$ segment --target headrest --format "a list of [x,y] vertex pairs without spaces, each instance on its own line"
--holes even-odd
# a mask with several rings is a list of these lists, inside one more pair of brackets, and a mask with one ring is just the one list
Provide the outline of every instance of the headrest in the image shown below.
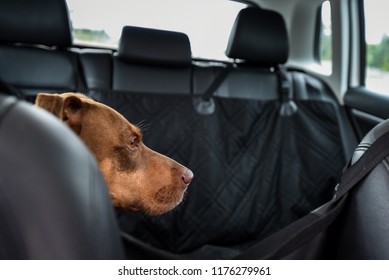
[[67,6],[65,0],[2,0],[0,12],[0,42],[16,43],[39,44],[49,46],[61,46],[66,47],[72,44],[70,23]]
[[128,62],[157,65],[182,66],[187,66],[191,64],[191,48],[188,36],[184,33],[160,30],[129,26],[122,27],[123,28],[118,51],[118,57],[123,60]]
[[226,52],[226,55],[231,58],[244,60],[248,62],[267,66],[271,66],[284,63],[287,61],[289,49],[288,44],[288,40],[286,26],[283,17],[279,14],[275,12],[254,7],[250,7],[240,11],[238,14],[233,26],[230,36]]

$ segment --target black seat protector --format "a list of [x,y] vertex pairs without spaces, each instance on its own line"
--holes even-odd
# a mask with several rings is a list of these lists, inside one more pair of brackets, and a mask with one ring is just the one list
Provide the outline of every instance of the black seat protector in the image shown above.
[[338,176],[345,163],[345,156],[342,148],[338,116],[338,107],[334,102],[319,100],[295,100],[299,109],[292,116],[284,117],[279,113],[281,104],[278,100],[264,101],[214,97],[216,109],[212,115],[200,115],[195,110],[191,96],[179,95],[143,95],[120,92],[96,92],[90,96],[118,110],[133,124],[142,123],[148,127],[144,134],[144,141],[149,147],[169,156],[192,169],[195,177],[182,204],[169,213],[156,218],[141,214],[120,214],[119,219],[122,230],[157,248],[179,255],[184,258],[217,259],[231,258],[254,243],[282,228],[330,199]]

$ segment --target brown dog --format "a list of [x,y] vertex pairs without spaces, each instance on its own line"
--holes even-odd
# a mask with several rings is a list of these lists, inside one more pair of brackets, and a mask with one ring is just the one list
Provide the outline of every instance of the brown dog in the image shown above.
[[105,105],[92,100],[81,94],[69,93],[62,94],[38,94],[35,104],[49,111],[66,123],[86,144],[95,156],[108,187],[111,199],[114,205],[130,211],[145,211],[152,215],[158,215],[169,211],[180,203],[188,186],[194,177],[192,171],[173,160],[152,150],[143,144],[141,131],[135,126],[128,122],[123,116],[113,109]]

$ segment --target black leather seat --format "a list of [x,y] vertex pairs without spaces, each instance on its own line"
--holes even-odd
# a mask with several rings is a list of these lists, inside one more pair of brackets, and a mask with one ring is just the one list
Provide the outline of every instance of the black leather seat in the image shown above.
[[121,259],[123,255],[112,205],[107,194],[107,189],[94,158],[76,135],[52,115],[25,102],[18,101],[13,97],[0,96],[0,259]]
[[72,43],[72,39],[67,6],[65,0],[46,0],[38,1],[22,0],[18,1],[8,0],[2,0],[0,12],[0,80],[18,88],[31,102],[39,91],[49,92],[66,91],[75,91],[82,86],[83,80],[78,71],[78,54],[68,50]]
[[[389,224],[388,220],[389,212],[389,157],[386,157],[383,161],[376,166],[350,193],[342,215],[339,219],[338,225],[340,234],[338,236],[338,258],[345,259],[389,259]],[[358,161],[366,150],[382,135],[389,132],[389,122],[388,120],[381,123],[371,130],[364,138],[355,151],[351,161],[352,164]]]

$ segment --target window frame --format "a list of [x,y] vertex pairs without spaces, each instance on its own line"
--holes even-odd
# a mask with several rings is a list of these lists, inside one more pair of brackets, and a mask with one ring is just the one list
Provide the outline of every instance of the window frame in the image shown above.
[[322,27],[321,28],[322,19],[321,12],[322,8],[322,4],[321,3],[317,9],[316,16],[315,28],[314,31],[315,32],[314,37],[314,48],[313,52],[314,58],[315,61],[320,64],[321,62],[320,51],[320,47]]
[[[359,0],[357,1],[358,15],[358,19],[359,27],[358,25],[359,39],[359,61],[360,65],[359,78],[359,84],[364,87],[366,87],[366,66],[367,52],[366,31],[366,26],[364,3],[365,0]],[[350,19],[350,26],[352,26],[351,23],[351,16]],[[351,1],[353,1],[354,0],[349,0],[351,6]],[[351,58],[350,56],[350,60],[351,62]]]

